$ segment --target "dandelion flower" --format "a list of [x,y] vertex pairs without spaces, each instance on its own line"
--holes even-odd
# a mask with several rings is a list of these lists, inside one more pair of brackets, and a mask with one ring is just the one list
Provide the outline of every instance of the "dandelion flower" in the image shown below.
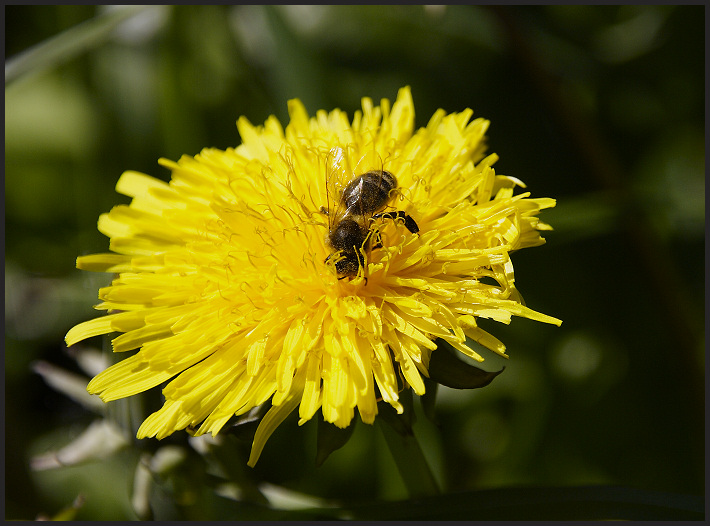
[[[422,396],[430,358],[440,340],[477,361],[484,360],[467,342],[474,341],[505,357],[505,345],[477,325],[480,317],[508,323],[513,315],[559,325],[560,321],[525,307],[516,289],[510,252],[545,243],[538,231],[550,229],[536,217],[540,210],[554,206],[556,201],[513,192],[523,182],[494,172],[495,154],[485,156],[484,137],[489,121],[472,118],[472,110],[449,114],[439,109],[424,128],[414,129],[414,106],[409,88],[402,88],[392,106],[385,98],[378,107],[367,97],[351,122],[343,111],[319,112],[310,119],[300,100],[289,101],[290,124],[284,129],[273,115],[261,126],[254,126],[243,117],[236,122],[243,144],[225,151],[209,148],[194,157],[184,156],[177,162],[160,158],[160,164],[173,172],[169,183],[129,170],[120,177],[115,190],[132,198],[131,204],[117,206],[99,218],[98,229],[110,239],[110,252],[78,257],[77,268],[118,274],[110,285],[99,290],[99,308],[109,314],[77,325],[66,336],[67,345],[101,334],[123,333],[111,341],[114,352],[138,351],[97,375],[86,388],[107,402],[134,395],[166,382],[163,407],[143,421],[137,436],[164,438],[178,430],[216,434],[235,415],[241,415],[270,400],[271,406],[257,429],[248,465],[255,465],[271,432],[297,407],[301,425],[321,410],[325,421],[347,428],[357,411],[364,423],[374,423],[380,399],[402,413],[399,392],[405,387]],[[397,187],[379,218],[356,218],[368,223],[368,242],[357,248],[357,272],[338,273],[337,263],[346,251],[335,251],[328,237],[340,188],[330,185],[334,175],[354,177],[372,170],[386,171],[396,176]],[[408,230],[404,215],[417,223],[418,233]]]

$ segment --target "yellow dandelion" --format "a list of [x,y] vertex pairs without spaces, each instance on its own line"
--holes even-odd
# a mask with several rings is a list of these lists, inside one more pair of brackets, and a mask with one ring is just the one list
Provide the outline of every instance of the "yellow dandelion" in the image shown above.
[[[513,192],[523,182],[494,172],[495,155],[484,156],[484,137],[489,121],[473,119],[471,110],[450,114],[437,110],[426,127],[414,130],[414,106],[409,88],[402,88],[392,106],[385,98],[378,108],[366,97],[351,123],[340,109],[309,118],[300,100],[289,101],[290,124],[284,129],[273,115],[261,126],[253,126],[243,116],[237,123],[243,144],[231,150],[206,149],[194,157],[158,161],[173,173],[169,184],[130,170],[120,177],[115,190],[132,198],[130,205],[119,205],[99,218],[98,229],[110,238],[110,253],[78,257],[77,268],[118,274],[109,287],[99,289],[100,309],[110,314],[77,325],[65,336],[68,346],[92,336],[120,332],[112,342],[114,352],[139,351],[94,377],[87,389],[107,401],[131,396],[166,382],[163,407],[143,421],[137,436],[163,438],[188,426],[195,434],[218,433],[228,420],[271,400],[271,406],[257,429],[249,462],[253,467],[273,430],[297,407],[301,425],[321,410],[325,421],[347,428],[357,411],[364,423],[374,423],[380,399],[402,413],[399,391],[407,387],[422,396],[430,357],[440,338],[465,355],[483,361],[466,341],[475,341],[505,357],[505,345],[477,325],[478,317],[509,323],[512,314],[558,325],[562,322],[524,307],[515,286],[510,252],[545,243],[537,231],[550,229],[536,217],[540,210],[554,206],[556,201]],[[351,238],[333,233],[346,221],[354,222]]]

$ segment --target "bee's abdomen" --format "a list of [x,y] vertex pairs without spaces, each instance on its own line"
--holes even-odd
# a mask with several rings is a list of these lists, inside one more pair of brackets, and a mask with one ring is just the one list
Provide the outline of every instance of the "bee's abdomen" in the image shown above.
[[363,233],[361,225],[357,221],[350,219],[342,219],[330,233],[329,240],[332,247],[337,250],[353,250],[353,247],[360,248],[365,239],[365,233]]
[[335,266],[338,275],[343,276],[353,276],[357,275],[360,265],[364,265],[364,259],[360,251],[361,248],[367,248],[365,245],[369,244],[366,230],[356,220],[345,218],[337,224],[335,228],[330,231],[328,239],[331,247],[340,253],[341,258],[336,261]]
[[335,263],[335,268],[338,275],[348,277],[346,276],[353,277],[357,275],[360,267],[364,262],[362,256],[357,252],[348,252],[344,251],[342,254],[344,257]]
[[381,170],[372,170],[361,175],[352,180],[346,187],[343,192],[343,199],[346,209],[349,213],[359,215],[372,214],[380,210],[386,205],[390,198],[390,192],[397,187],[397,181],[393,174],[387,171]]

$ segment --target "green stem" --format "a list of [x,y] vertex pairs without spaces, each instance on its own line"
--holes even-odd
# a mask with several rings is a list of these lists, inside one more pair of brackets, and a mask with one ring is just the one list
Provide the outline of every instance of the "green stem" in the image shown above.
[[[396,414],[392,411],[393,415],[384,415],[382,411],[376,421],[383,435],[410,497],[414,498],[441,494],[440,490],[418,441],[411,428],[403,424]],[[392,421],[393,417],[400,421],[396,423]]]

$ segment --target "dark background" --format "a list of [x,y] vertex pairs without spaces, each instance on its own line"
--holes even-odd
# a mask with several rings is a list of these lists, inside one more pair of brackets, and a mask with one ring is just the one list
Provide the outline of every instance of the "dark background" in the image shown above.
[[[88,38],[80,51],[62,53],[5,86],[5,359],[6,519],[29,519],[64,508],[80,492],[88,497],[79,519],[133,519],[128,497],[138,451],[125,451],[103,462],[36,473],[27,468],[32,456],[64,445],[94,418],[87,411],[47,386],[30,368],[39,359],[79,372],[62,341],[71,326],[95,315],[97,288],[109,278],[74,269],[76,255],[106,251],[109,243],[95,228],[99,214],[129,200],[113,191],[119,175],[128,168],[168,179],[156,159],[194,155],[204,147],[226,148],[240,143],[235,123],[240,114],[259,125],[272,113],[287,123],[286,100],[300,97],[310,114],[339,107],[352,116],[363,96],[394,99],[400,86],[411,85],[419,127],[440,107],[454,113],[469,107],[490,121],[489,150],[500,155],[495,172],[523,179],[534,197],[555,197],[558,207],[541,215],[555,230],[545,234],[547,245],[513,254],[517,285],[529,307],[564,320],[560,328],[515,318],[511,325],[484,325],[508,346],[507,370],[485,389],[468,392],[441,389],[437,403],[438,428],[420,414],[414,429],[445,492],[516,486],[608,484],[695,495],[705,493],[704,418],[705,6],[548,6],[524,7],[442,6],[270,6],[184,6],[145,10],[115,31]],[[358,423],[351,443],[315,468],[315,427],[288,420],[273,434],[252,477],[321,497],[359,500],[404,498],[406,494],[378,429]],[[68,29],[75,45],[85,21],[109,14],[94,6],[6,6],[6,60]]]

